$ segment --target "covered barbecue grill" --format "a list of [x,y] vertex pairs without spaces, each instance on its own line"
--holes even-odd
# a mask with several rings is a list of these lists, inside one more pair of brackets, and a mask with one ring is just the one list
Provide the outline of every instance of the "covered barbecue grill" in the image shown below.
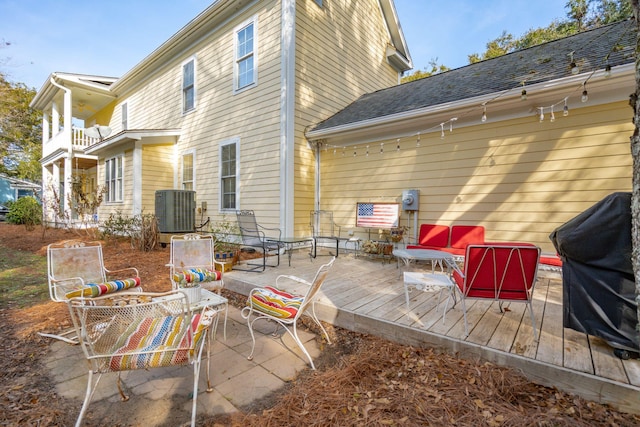
[[565,327],[602,338],[614,349],[615,354],[622,358],[637,357],[640,350],[640,341],[637,329],[638,319],[634,277],[631,258],[632,249],[631,236],[631,193],[618,192],[608,196],[593,206],[553,231],[550,238],[563,261],[563,322]]

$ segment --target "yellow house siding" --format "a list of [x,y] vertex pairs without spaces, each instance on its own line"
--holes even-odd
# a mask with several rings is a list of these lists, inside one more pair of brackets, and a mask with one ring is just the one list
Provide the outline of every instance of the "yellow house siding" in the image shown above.
[[[541,123],[534,117],[456,128],[442,139],[439,132],[422,135],[420,148],[416,146],[416,138],[401,138],[401,151],[396,151],[395,142],[385,141],[384,153],[380,154],[380,143],[369,143],[370,156],[365,155],[366,145],[346,147],[344,157],[340,148],[334,156],[331,149],[322,154],[322,197],[326,209],[334,210],[339,222],[354,224],[356,201],[400,201],[402,189],[420,189],[420,209],[417,223],[462,224],[478,224],[486,227],[486,239],[490,241],[528,241],[539,245],[546,251],[554,251],[548,236],[554,229],[612,192],[631,190],[631,158],[628,139],[632,132],[631,110],[625,101],[601,106],[573,109],[569,116]],[[403,212],[402,224],[414,225],[412,220]]]
[[142,212],[146,214],[151,213],[155,213],[155,194],[156,190],[167,189],[173,189],[173,164],[174,158],[173,151],[173,145],[143,145],[142,150],[142,178],[143,182],[142,189]]
[[296,23],[296,70],[296,115],[297,119],[295,130],[295,235],[309,235],[309,212],[314,209],[315,193],[315,156],[304,137],[304,131],[307,126],[325,119],[352,102],[360,96],[398,83],[398,74],[386,61],[385,54],[389,39],[378,2],[371,0],[358,2],[338,1],[324,2],[324,7],[319,9],[313,0],[298,0],[297,4]]

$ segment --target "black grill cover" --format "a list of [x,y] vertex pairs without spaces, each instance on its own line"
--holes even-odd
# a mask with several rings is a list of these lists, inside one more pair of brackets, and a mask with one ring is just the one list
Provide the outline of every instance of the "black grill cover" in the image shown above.
[[640,347],[640,341],[636,326],[638,322],[637,307],[635,300],[635,285],[631,257],[632,250],[631,235],[631,193],[620,192],[611,194],[593,206],[553,231],[550,238],[563,261],[563,322],[565,327],[602,338],[613,348],[637,352]]

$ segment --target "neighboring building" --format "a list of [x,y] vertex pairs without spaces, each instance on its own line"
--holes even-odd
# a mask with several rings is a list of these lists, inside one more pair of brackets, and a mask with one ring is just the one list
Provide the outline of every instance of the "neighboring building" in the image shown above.
[[[215,2],[122,77],[114,78],[54,72],[35,96],[31,106],[43,112],[43,188],[47,198],[57,189],[66,205],[73,174],[86,174],[91,187],[106,186],[105,200],[97,212],[100,220],[117,211],[127,216],[153,212],[156,190],[195,190],[199,217],[216,219],[240,209],[254,209],[262,225],[281,227],[285,235],[308,234],[309,211],[314,209],[316,160],[304,136],[305,129],[338,111],[363,94],[398,84],[402,73],[412,66],[392,0],[345,2],[306,0],[221,0]],[[102,135],[89,135],[73,126],[74,120],[82,120],[86,129],[97,125]]]
[[0,173],[0,205],[2,205],[9,201],[15,201],[22,197],[31,196],[39,200],[41,187],[40,185],[32,182],[10,177]]
[[[320,201],[320,208],[332,211],[337,222],[351,227],[355,222],[357,202],[400,201],[404,189],[419,189],[419,211],[402,213],[401,224],[410,226],[412,236],[420,223],[484,225],[487,241],[523,241],[538,244],[547,252],[555,251],[548,236],[557,227],[614,191],[631,191],[632,163],[630,140],[634,130],[633,113],[628,101],[635,88],[635,21],[628,20],[390,88],[366,94],[339,112],[306,131],[305,135],[315,148],[318,165],[316,199]],[[368,230],[354,230],[357,236],[369,238]]]

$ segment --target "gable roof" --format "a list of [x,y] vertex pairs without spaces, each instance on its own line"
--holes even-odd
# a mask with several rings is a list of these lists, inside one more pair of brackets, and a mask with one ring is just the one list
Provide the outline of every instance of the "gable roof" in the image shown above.
[[572,76],[570,64],[572,55],[581,75],[603,69],[607,62],[612,67],[633,63],[635,59],[635,20],[629,19],[583,32],[578,34],[525,49],[403,84],[364,95],[348,106],[331,117],[321,122],[306,134],[311,139],[329,129],[441,105],[445,108],[447,104],[462,100],[506,91],[523,84],[529,85]]

